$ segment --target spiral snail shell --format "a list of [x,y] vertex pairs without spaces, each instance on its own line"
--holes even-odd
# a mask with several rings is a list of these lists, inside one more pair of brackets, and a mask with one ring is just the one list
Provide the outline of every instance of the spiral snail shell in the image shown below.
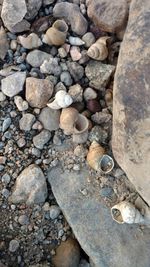
[[88,49],[87,54],[90,57],[97,60],[104,60],[106,59],[108,55],[107,40],[111,38],[107,36],[105,37],[101,37]]
[[51,108],[52,109],[58,109],[65,108],[69,106],[73,103],[73,99],[72,98],[66,91],[62,90],[61,90],[57,92],[55,96],[55,98],[52,102],[47,104],[47,106]]
[[102,157],[105,153],[105,151],[103,147],[98,143],[95,141],[94,140],[90,146],[89,151],[87,155],[87,161],[90,167],[97,171],[99,170],[99,164]]
[[67,108],[62,109],[62,111],[60,117],[60,128],[65,131],[63,132],[67,135],[69,135],[73,133],[74,129],[74,125],[78,118],[78,110],[76,110],[76,109],[72,107],[69,107]]
[[86,142],[88,137],[89,121],[83,114],[78,114],[77,120],[75,121],[73,131],[73,142],[77,143],[79,144],[84,143]]

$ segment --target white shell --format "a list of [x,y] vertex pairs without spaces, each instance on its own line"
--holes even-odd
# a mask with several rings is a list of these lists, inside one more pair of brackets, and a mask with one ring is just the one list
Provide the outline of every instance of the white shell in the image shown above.
[[61,90],[57,92],[55,96],[55,100],[52,102],[47,104],[47,106],[53,109],[59,109],[68,107],[73,103],[73,99],[72,98],[66,91],[62,90]]
[[71,45],[80,46],[84,45],[86,43],[78,37],[76,37],[70,36],[69,38],[69,42]]
[[144,218],[138,209],[137,210],[133,204],[126,201],[123,201],[119,203],[111,208],[111,212],[112,216],[113,219],[120,224],[126,223],[130,224],[137,223],[142,223],[144,222]]
[[42,45],[42,41],[41,40],[38,36],[37,34],[33,33],[32,33],[26,37],[22,36],[18,36],[18,39],[23,47],[27,49],[30,49],[37,48]]

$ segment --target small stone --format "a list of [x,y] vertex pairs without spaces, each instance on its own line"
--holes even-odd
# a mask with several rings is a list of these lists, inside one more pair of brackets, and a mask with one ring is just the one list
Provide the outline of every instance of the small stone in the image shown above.
[[6,100],[6,96],[2,93],[4,92],[0,92],[0,102],[2,102]]
[[81,66],[76,62],[68,62],[67,65],[69,69],[69,71],[75,82],[77,82],[81,79],[83,78],[84,74],[84,68]]
[[84,47],[85,46],[87,48],[88,48],[93,44],[94,44],[96,40],[94,35],[92,34],[94,33],[88,32],[87,33],[83,35],[82,39],[85,43]]
[[0,164],[0,171],[2,171],[6,168],[4,166]]
[[87,12],[88,16],[94,23],[96,25],[102,30],[108,32],[114,32],[125,28],[127,16],[128,16],[128,8],[127,1],[125,0],[119,0],[121,1],[115,0],[110,1],[108,0],[95,0],[91,1],[88,1],[87,6],[88,7]]
[[51,133],[47,130],[44,130],[42,131],[37,135],[33,137],[33,142],[35,147],[39,149],[43,149],[44,145],[49,141],[51,137]]
[[86,75],[90,82],[89,83],[90,86],[98,90],[102,90],[103,87],[107,86],[108,83],[112,74],[113,74],[115,70],[115,66],[107,64],[104,64],[98,61],[94,60],[90,60],[88,63],[88,64],[85,69],[85,71]]
[[56,84],[55,89],[55,93],[56,93],[61,90],[67,91],[67,90],[63,83],[61,82],[60,82]]
[[0,164],[5,164],[7,159],[5,156],[0,156]]
[[9,197],[10,193],[11,192],[7,189],[5,187],[2,191],[3,198],[4,197],[7,199]]
[[17,48],[17,41],[15,40],[11,40],[10,45],[11,50],[15,51]]
[[74,164],[73,169],[75,171],[80,171],[80,169],[81,169],[79,164]]
[[17,144],[19,148],[21,148],[25,146],[26,142],[24,138],[19,138],[19,140],[17,140]]
[[69,72],[67,71],[63,71],[60,76],[60,78],[61,82],[65,84],[67,86],[73,85],[72,84],[73,82]]
[[100,191],[100,195],[102,198],[106,198],[112,200],[112,201],[116,200],[116,196],[114,192],[113,188],[109,187],[103,187],[105,188],[101,188]]
[[109,122],[112,118],[112,115],[111,114],[107,112],[108,113],[104,112],[97,112],[91,116],[91,120],[96,123],[98,124],[102,124],[105,123],[105,124]]
[[7,173],[6,173],[2,176],[1,181],[2,179],[2,183],[6,184],[10,184],[9,183],[11,179],[10,175]]
[[24,83],[26,78],[26,72],[17,72],[13,74],[3,79],[2,78],[1,84],[2,82],[2,87],[1,89],[3,93],[7,96],[12,97],[16,95],[23,90]]
[[22,118],[19,120],[19,124],[20,130],[26,131],[30,131],[33,124],[36,119],[34,115],[29,113],[25,113],[27,114],[23,114]]
[[4,59],[9,48],[9,44],[8,42],[6,33],[3,27],[1,25],[0,32],[0,59],[4,60]]
[[68,238],[67,241],[61,243],[56,250],[56,254],[52,259],[52,263],[53,263],[55,267],[75,267],[79,266],[80,258],[80,249],[78,244],[76,240],[74,239]]
[[16,252],[19,247],[19,241],[14,239],[15,240],[11,240],[9,244],[9,251],[12,252]]
[[75,149],[74,150],[74,155],[81,158],[83,157],[84,158],[87,156],[88,150],[85,148],[84,147],[82,144],[81,145],[77,145]]
[[70,50],[70,54],[73,61],[77,61],[81,59],[81,55],[82,56],[80,52],[80,48],[76,46],[72,46]]
[[26,4],[25,0],[12,0],[14,1],[8,0],[4,0],[3,2],[1,16],[4,24],[7,29],[11,32],[21,32],[29,30],[30,26],[30,23],[23,19],[27,11]]
[[52,74],[57,77],[58,76],[60,76],[62,70],[60,64],[59,66],[59,62],[58,58],[50,58],[49,60],[45,60],[41,66],[40,65],[40,69],[41,73],[48,74]]
[[43,128],[42,124],[38,121],[37,121],[33,124],[32,129],[36,130],[41,131]]
[[36,16],[38,13],[38,12],[42,5],[42,0],[28,0],[26,3],[27,8],[27,12],[25,16],[26,19],[29,20],[33,20]]
[[67,53],[65,49],[62,47],[61,46],[58,50],[59,55],[62,59],[63,58],[67,57]]
[[106,144],[108,141],[108,131],[107,131],[102,127],[97,125],[93,127],[89,134],[88,138],[92,144],[93,141],[95,141],[101,144]]
[[60,210],[59,206],[53,205],[49,207],[51,208],[49,210],[50,214],[50,218],[53,220],[57,219],[60,214],[61,210]]
[[59,128],[60,116],[60,111],[58,110],[53,110],[48,107],[44,107],[46,108],[43,108],[39,116],[39,121],[43,124],[44,128],[50,131],[54,131],[58,129]]
[[49,54],[45,52],[44,52],[36,49],[28,53],[26,60],[28,63],[29,64],[33,67],[40,67],[43,63],[45,60],[49,60],[52,56]]
[[36,164],[31,164],[21,172],[19,176],[17,178],[15,183],[15,187],[13,192],[9,200],[13,203],[24,203],[24,201],[27,205],[31,205],[40,203],[44,202],[47,196],[47,188],[46,179],[42,171],[39,166],[35,165]]
[[21,96],[15,96],[14,99],[14,101],[19,111],[23,111],[27,110],[29,106],[28,107],[28,102],[24,100],[23,99]]
[[43,0],[43,6],[46,6],[51,4],[54,3],[55,0]]
[[40,108],[45,107],[48,101],[51,97],[53,93],[53,86],[52,82],[49,81],[45,79],[39,79],[31,77],[30,77],[26,79],[26,99],[31,107],[35,107]]
[[85,89],[83,94],[85,101],[89,101],[89,100],[97,98],[97,94],[94,89],[93,89],[89,87]]
[[21,225],[25,225],[29,224],[29,217],[26,215],[21,215],[20,217],[19,215],[18,221]]
[[9,117],[10,118],[6,118],[3,122],[2,127],[2,131],[4,132],[10,127],[11,123],[11,118]]
[[79,85],[81,84],[76,84],[74,85],[69,87],[69,88],[68,92],[71,97],[72,97],[74,103],[75,102],[82,102],[83,100],[83,88]]
[[31,151],[34,156],[39,157],[41,156],[41,151],[40,150],[36,148],[32,148],[32,151]]

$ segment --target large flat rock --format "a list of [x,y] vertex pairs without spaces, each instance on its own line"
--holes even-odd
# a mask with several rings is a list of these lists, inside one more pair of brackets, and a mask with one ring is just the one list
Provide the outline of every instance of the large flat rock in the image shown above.
[[132,0],[130,8],[128,26],[122,43],[115,76],[114,87],[113,119],[113,143],[112,141],[114,155],[117,161],[146,202],[150,205],[150,128],[150,18],[149,20],[150,12],[150,0]]
[[77,239],[84,250],[89,256],[93,262],[95,267],[150,267],[150,230],[146,228],[141,232],[138,225],[120,225],[113,221],[110,214],[110,210],[101,202],[99,188],[94,181],[94,179],[90,179],[88,170],[82,170],[80,174],[73,172],[62,172],[61,167],[56,167],[48,171],[48,180],[51,185],[52,189],[57,201],[73,231]]

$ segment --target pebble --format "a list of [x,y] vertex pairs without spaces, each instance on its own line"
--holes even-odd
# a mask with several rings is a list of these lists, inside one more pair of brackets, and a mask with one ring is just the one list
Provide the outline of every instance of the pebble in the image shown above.
[[58,82],[55,87],[55,93],[56,93],[61,90],[67,91],[66,87],[65,86],[62,82]]
[[1,26],[0,31],[0,59],[4,60],[5,57],[7,53],[9,46],[8,40],[7,39],[7,35],[4,28]]
[[0,171],[3,171],[5,167],[4,166],[0,164]]
[[11,40],[10,44],[10,48],[14,51],[16,51],[17,47],[17,41],[15,40]]
[[50,58],[49,60],[45,60],[41,66],[40,65],[40,69],[41,73],[48,74],[52,74],[57,77],[58,76],[60,76],[62,70],[60,64],[59,66],[59,62],[58,58]]
[[14,101],[19,111],[23,111],[27,110],[29,106],[27,101],[23,100],[24,99],[20,96],[15,96],[14,99]]
[[2,131],[4,132],[10,127],[11,123],[11,118],[9,117],[10,118],[6,118],[3,122],[2,127]]
[[102,144],[106,144],[108,140],[108,131],[107,131],[102,127],[97,125],[93,127],[89,134],[88,138],[90,141],[91,142],[95,141],[101,144],[102,142]]
[[22,118],[19,120],[19,124],[20,130],[26,131],[30,131],[32,126],[36,119],[34,115],[30,113],[25,113],[27,114],[23,114]]
[[2,93],[4,92],[0,92],[0,102],[2,102],[6,100],[6,96]]
[[17,140],[17,144],[19,148],[21,148],[25,146],[26,142],[24,138],[20,138]]
[[97,94],[94,89],[93,89],[89,87],[85,89],[83,94],[85,101],[86,101],[97,98]]
[[21,215],[20,217],[19,215],[18,221],[21,225],[25,225],[29,224],[29,217],[26,215]]
[[60,208],[58,207],[60,206],[53,205],[49,207],[51,208],[49,210],[50,216],[50,218],[53,220],[57,219],[61,212]]
[[88,48],[93,44],[94,44],[96,40],[94,35],[92,34],[94,33],[88,32],[87,33],[83,35],[82,39],[85,43],[84,47],[85,46],[87,48]]
[[4,184],[9,184],[9,183],[11,179],[10,175],[7,173],[5,173],[2,177],[1,179]]
[[84,74],[84,68],[79,64],[76,62],[68,62],[67,65],[69,69],[69,71],[75,82],[77,82],[83,78]]
[[71,97],[72,97],[74,103],[75,102],[82,102],[83,100],[83,89],[80,84],[75,84],[71,86],[70,85],[68,92]]
[[109,122],[112,118],[112,115],[110,113],[106,112],[102,112],[104,111],[100,112],[97,112],[91,116],[91,120],[96,123],[98,124],[102,124],[105,123],[105,124]]
[[70,50],[70,54],[73,61],[77,61],[81,59],[81,55],[82,56],[80,52],[80,48],[76,46],[72,46]]
[[47,130],[44,130],[42,131],[37,135],[33,137],[33,143],[35,147],[39,149],[43,149],[44,145],[49,141],[51,137],[51,133]]
[[33,124],[32,129],[36,130],[41,131],[43,128],[42,124],[38,121],[37,121]]
[[9,251],[12,252],[16,252],[19,247],[19,241],[14,239],[15,240],[11,240],[9,244]]
[[1,80],[2,85],[1,89],[3,93],[7,96],[12,97],[16,95],[23,90],[24,83],[26,78],[26,72],[17,72]]
[[71,84],[73,83],[70,73],[67,71],[63,71],[60,76],[60,78],[61,82],[65,84],[67,86],[73,85]]
[[45,60],[49,60],[52,56],[49,54],[45,52],[44,52],[36,49],[28,53],[28,54],[26,58],[27,63],[31,65],[33,67],[40,67],[43,63]]
[[4,198],[5,196],[6,200],[9,196],[10,194],[10,191],[8,189],[4,188],[1,192]]
[[41,151],[40,150],[36,148],[32,148],[32,151],[31,151],[33,155],[39,158],[41,155]]
[[43,108],[39,116],[39,121],[43,124],[44,128],[50,131],[54,131],[58,129],[59,127],[60,115],[60,111],[58,110],[53,110],[48,107],[44,107],[46,108]]
[[65,49],[62,47],[61,46],[58,50],[59,55],[62,59],[63,58],[67,57],[67,53]]

